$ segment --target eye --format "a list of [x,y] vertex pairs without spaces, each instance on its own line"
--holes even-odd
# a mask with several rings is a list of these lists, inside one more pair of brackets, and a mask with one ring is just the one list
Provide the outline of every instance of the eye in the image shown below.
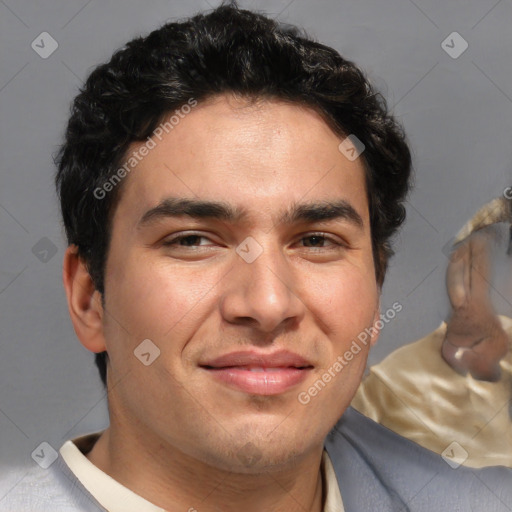
[[318,248],[322,248],[326,247],[326,243],[328,244],[327,246],[343,246],[344,244],[330,237],[328,237],[323,234],[319,233],[314,233],[316,234],[311,234],[301,238],[300,241],[304,243],[304,247]]
[[203,241],[211,241],[206,237],[199,234],[191,233],[193,234],[180,235],[166,240],[161,244],[165,246],[186,247],[207,246],[213,244],[201,243]]

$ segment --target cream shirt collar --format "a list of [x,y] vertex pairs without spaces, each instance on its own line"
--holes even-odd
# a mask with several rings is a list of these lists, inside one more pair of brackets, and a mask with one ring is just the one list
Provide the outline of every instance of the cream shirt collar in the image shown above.
[[[110,512],[165,512],[165,510],[154,505],[118,482],[91,463],[78,447],[83,446],[92,446],[100,434],[91,434],[71,440],[66,441],[60,449],[60,454],[67,465],[82,484],[98,502],[105,509]],[[324,480],[326,499],[323,512],[345,512],[336,476],[329,456],[324,449],[322,460],[322,469]]]

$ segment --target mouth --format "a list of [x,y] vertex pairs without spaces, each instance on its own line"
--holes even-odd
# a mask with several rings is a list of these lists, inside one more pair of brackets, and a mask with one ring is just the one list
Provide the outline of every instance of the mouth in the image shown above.
[[264,354],[252,352],[237,352],[229,354],[200,365],[212,378],[224,385],[242,392],[250,394],[273,396],[281,394],[301,384],[308,376],[313,367],[307,360],[295,354],[283,351],[270,354]]

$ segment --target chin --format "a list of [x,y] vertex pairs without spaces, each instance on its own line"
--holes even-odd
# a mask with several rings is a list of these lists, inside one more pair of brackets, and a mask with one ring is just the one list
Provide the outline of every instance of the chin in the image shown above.
[[238,446],[235,450],[231,449],[229,453],[229,459],[223,461],[224,469],[233,472],[244,474],[258,474],[278,472],[288,468],[295,467],[297,463],[305,454],[296,446],[291,446],[288,438],[285,444],[281,444],[277,450],[275,446],[270,446],[268,442],[255,442],[249,441]]

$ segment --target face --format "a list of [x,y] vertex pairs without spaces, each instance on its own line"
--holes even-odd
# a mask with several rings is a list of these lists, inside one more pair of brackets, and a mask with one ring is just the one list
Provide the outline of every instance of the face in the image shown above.
[[251,472],[296,461],[322,446],[325,437],[350,402],[364,371],[369,342],[337,371],[332,367],[350,348],[360,333],[373,324],[377,316],[379,291],[375,278],[363,165],[359,158],[351,162],[337,149],[343,138],[334,134],[317,112],[278,101],[249,102],[229,96],[220,96],[195,107],[162,137],[127,177],[114,216],[111,242],[106,267],[103,334],[110,361],[108,370],[110,418],[128,436],[171,450],[222,469]]

